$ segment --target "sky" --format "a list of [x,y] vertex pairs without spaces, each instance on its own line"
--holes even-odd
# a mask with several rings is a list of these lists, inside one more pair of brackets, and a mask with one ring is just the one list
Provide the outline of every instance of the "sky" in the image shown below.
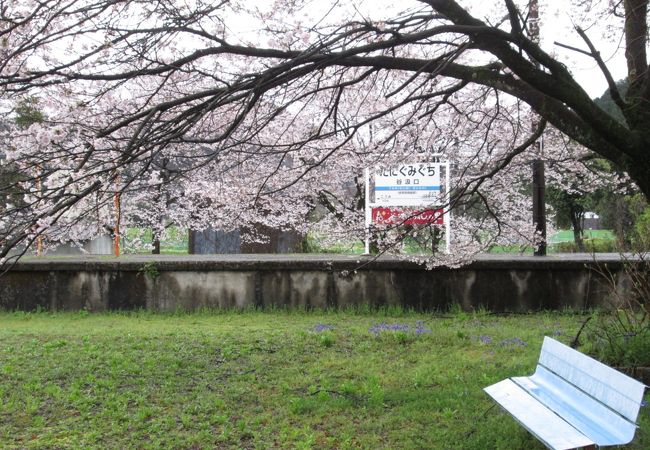
[[[574,29],[574,23],[567,9],[567,1],[547,0],[541,12],[542,16],[541,30],[542,40],[541,44],[544,50],[561,58],[568,66],[576,79],[591,97],[600,97],[607,88],[606,79],[598,67],[594,59],[576,52],[564,49],[554,44],[557,42],[586,50],[587,46]],[[600,23],[595,18],[582,24],[585,31],[598,50],[616,81],[625,78],[627,69],[624,54],[624,49],[621,42],[605,38],[608,33],[606,26],[611,24]]]
[[[591,97],[600,97],[607,88],[607,83],[594,59],[580,53],[562,48],[556,42],[586,50],[587,46],[573,28],[577,23],[581,26],[599,50],[615,80],[624,79],[626,72],[626,64],[621,43],[607,38],[607,26],[612,24],[603,23],[593,14],[585,14],[583,10],[571,6],[573,0],[538,0],[540,5],[540,22],[541,46],[546,52],[558,57],[571,71],[577,80]],[[352,2],[343,0],[306,0],[304,24],[317,22],[329,15],[328,20],[333,21],[344,19],[363,18],[379,19],[395,16],[409,8],[419,9],[423,4],[415,0],[404,0],[397,2],[390,0],[356,0]],[[486,21],[494,20],[496,10],[500,16],[506,12],[503,0],[458,0],[462,6],[467,6],[475,17]],[[275,4],[268,0],[247,0],[252,4],[257,4],[261,10],[273,8]],[[238,24],[234,22],[228,22],[234,28],[249,28],[250,24]],[[331,10],[333,4],[338,6]],[[526,3],[521,0],[517,3]]]
[[[563,44],[584,49],[588,48],[573,28],[574,22],[579,22],[599,49],[615,80],[620,80],[625,76],[626,68],[623,49],[619,42],[605,38],[608,33],[607,26],[612,24],[601,23],[593,16],[579,16],[578,9],[569,7],[573,0],[539,0],[541,7],[540,17],[541,23],[542,48],[547,52],[556,56],[567,65],[577,80],[591,97],[600,97],[607,88],[607,83],[593,58],[555,45],[556,41]],[[347,19],[378,19],[394,17],[409,8],[417,9],[422,8],[422,4],[416,0],[402,0],[398,2],[387,0],[305,0],[305,13],[298,18],[291,18],[292,21],[302,20],[304,25],[315,23],[323,20],[335,22]],[[457,0],[463,5],[469,7],[472,14],[481,19],[488,21],[505,15],[504,0]],[[261,25],[243,21],[234,16],[226,20],[230,37],[234,35],[247,36],[254,36]],[[258,6],[261,10],[277,7],[276,3],[269,0],[245,0],[246,5]],[[287,0],[281,0],[277,4],[287,3]],[[333,4],[337,4],[337,9],[331,10]],[[528,0],[517,0],[522,3]],[[191,45],[191,40],[185,43]],[[245,40],[236,43],[245,43]]]

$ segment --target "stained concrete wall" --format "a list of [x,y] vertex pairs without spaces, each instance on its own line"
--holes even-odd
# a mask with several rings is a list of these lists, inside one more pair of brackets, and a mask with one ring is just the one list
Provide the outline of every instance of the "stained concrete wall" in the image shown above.
[[33,310],[39,307],[54,310],[76,310],[84,308],[93,311],[142,308],[162,310],[209,308],[284,307],[329,308],[367,305],[377,307],[394,305],[421,310],[443,310],[456,303],[468,310],[481,307],[496,311],[527,311],[568,308],[582,309],[608,304],[611,288],[599,273],[606,266],[615,274],[620,272],[622,264],[617,255],[602,255],[597,262],[589,255],[548,256],[543,258],[490,256],[481,258],[469,265],[458,269],[439,268],[429,271],[413,263],[387,258],[371,260],[356,256],[306,255],[277,255],[151,256],[147,255],[103,259],[99,257],[69,258],[25,258],[0,277],[0,308],[11,310]]

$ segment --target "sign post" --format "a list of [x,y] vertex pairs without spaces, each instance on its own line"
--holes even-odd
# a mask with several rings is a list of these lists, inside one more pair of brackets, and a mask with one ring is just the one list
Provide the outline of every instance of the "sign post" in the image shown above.
[[[450,174],[448,162],[442,162],[436,157],[436,162],[408,164],[390,168],[376,169],[374,179],[374,202],[370,199],[370,171],[367,167],[364,171],[365,184],[365,254],[370,254],[370,230],[373,223],[384,225],[396,225],[400,224],[413,225],[435,224],[445,226],[446,253],[450,252],[450,241],[449,182]],[[444,167],[446,180],[444,197],[442,197],[441,172]],[[410,211],[415,206],[425,207],[425,209]]]
[[364,254],[370,254],[370,234],[371,218],[370,197],[370,171],[367,167],[365,170],[364,168],[365,184],[365,241]]

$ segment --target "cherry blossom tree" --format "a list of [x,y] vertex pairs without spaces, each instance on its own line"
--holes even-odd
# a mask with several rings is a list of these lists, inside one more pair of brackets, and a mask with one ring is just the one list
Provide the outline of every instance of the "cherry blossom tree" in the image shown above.
[[[234,0],[221,2],[163,0],[153,3],[141,0],[16,0],[0,3],[0,88],[6,117],[20,98],[38,96],[48,122],[20,130],[4,131],[7,157],[23,176],[9,187],[25,192],[21,204],[6,204],[0,220],[1,257],[19,243],[28,243],[44,232],[78,239],[112,222],[112,202],[117,191],[123,195],[124,220],[161,225],[160,217],[195,228],[261,221],[272,226],[315,227],[303,219],[320,203],[327,213],[316,226],[361,234],[358,187],[362,168],[423,160],[434,150],[452,161],[455,190],[447,206],[456,210],[454,232],[458,254],[472,253],[499,241],[514,241],[517,236],[534,241],[534,227],[529,222],[524,169],[532,157],[530,148],[548,126],[627,172],[647,197],[650,193],[647,117],[650,91],[646,57],[648,1],[630,0],[613,6],[608,2],[575,2],[570,13],[610,18],[612,39],[622,35],[626,46],[629,88],[623,98],[585,26],[575,28],[583,47],[560,45],[597,62],[625,119],[623,124],[598,107],[570,73],[565,57],[544,49],[531,39],[527,2],[511,0],[463,3],[451,0],[423,0],[364,12],[352,1],[319,5],[299,0],[254,3]],[[401,242],[400,232],[378,231],[389,247]],[[531,114],[542,117],[531,131]]]
[[586,211],[595,211],[597,199],[605,192],[617,195],[622,195],[630,184],[629,178],[613,170],[611,164],[551,128],[545,134],[544,139],[546,152],[545,157],[547,161],[547,185],[550,195],[549,203],[556,209],[556,215],[555,220],[558,226],[573,228],[575,246],[581,251],[586,251],[583,241],[583,222]]

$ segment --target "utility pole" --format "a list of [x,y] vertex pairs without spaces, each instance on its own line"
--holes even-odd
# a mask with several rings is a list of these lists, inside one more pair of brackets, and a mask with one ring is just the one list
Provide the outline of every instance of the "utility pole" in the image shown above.
[[114,184],[115,184],[114,203],[115,222],[114,231],[114,240],[113,244],[114,248],[114,256],[119,257],[120,255],[120,241],[121,237],[120,233],[121,211],[121,203],[120,180],[120,176],[118,171],[116,169]]
[[[36,189],[38,197],[40,197],[43,195],[42,182],[40,174],[41,168],[37,163],[36,168]],[[43,255],[43,251],[44,243],[43,235],[40,231],[36,239],[37,246],[37,250],[36,255],[40,257]]]
[[[533,175],[532,179],[533,197],[533,221],[537,232],[541,237],[541,242],[533,254],[536,256],[545,256],[547,244],[546,240],[547,236],[546,225],[545,196],[545,170],[543,158],[543,141],[541,137],[538,141],[534,143],[534,149],[536,158],[533,162],[532,167]],[[540,41],[539,14],[538,0],[530,0],[529,5],[529,12],[530,34],[532,41],[538,45]],[[534,117],[532,123],[532,131],[534,132],[539,125],[539,119]]]

